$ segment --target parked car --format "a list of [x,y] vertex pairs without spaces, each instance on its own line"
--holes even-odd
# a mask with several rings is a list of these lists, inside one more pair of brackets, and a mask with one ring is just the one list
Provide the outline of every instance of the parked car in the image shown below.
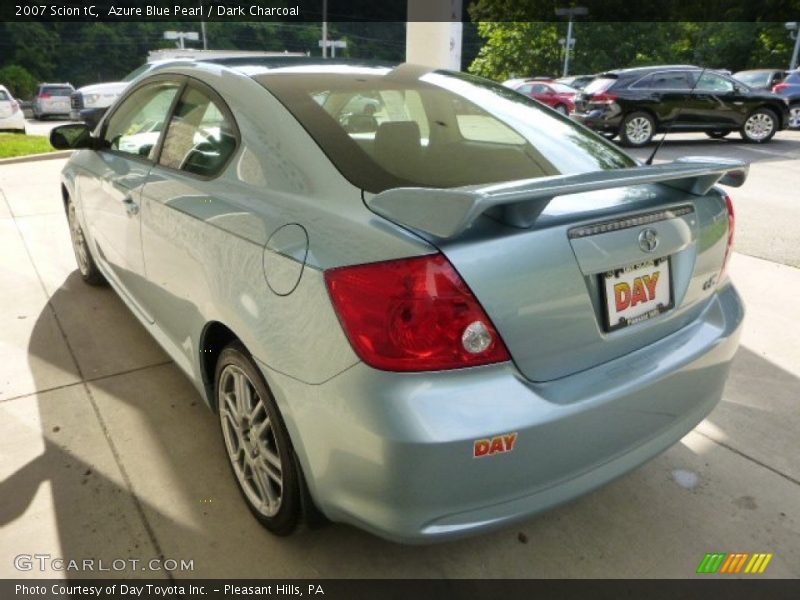
[[0,84],[0,131],[5,130],[18,131],[16,132],[25,133],[26,127],[26,122],[22,111],[17,101],[5,87]]
[[789,105],[789,127],[793,129],[800,129],[800,70],[796,70],[789,73],[784,80],[773,87],[773,92],[786,99]]
[[734,78],[751,88],[757,90],[771,91],[773,87],[784,80],[788,72],[780,69],[755,69],[753,70],[746,70],[737,72],[733,74]]
[[583,90],[591,81],[595,79],[596,75],[575,75],[556,79],[557,82],[568,86],[577,90]]
[[43,83],[38,86],[33,102],[33,115],[36,120],[43,119],[47,117],[58,116],[68,117],[70,113],[70,96],[74,91],[74,87],[68,83]]
[[756,143],[768,142],[778,131],[788,127],[788,107],[783,99],[772,93],[754,90],[730,77],[717,72],[684,65],[615,70],[600,75],[576,96],[576,120],[592,129],[611,135],[619,135],[623,146],[642,146],[648,144],[656,133],[668,129],[677,132],[703,132],[713,138],[723,138],[737,129],[745,141]]
[[[662,452],[688,433],[719,402],[741,328],[743,304],[726,274],[735,221],[731,199],[713,184],[741,185],[747,173],[744,163],[706,159],[642,167],[622,150],[529,98],[476,76],[418,66],[335,65],[316,59],[299,68],[234,68],[200,63],[159,67],[127,90],[93,132],[82,122],[57,127],[50,133],[54,147],[77,149],[62,171],[62,192],[80,276],[89,284],[109,283],[218,414],[225,452],[246,504],[260,522],[275,534],[289,534],[303,516],[322,514],[398,541],[429,541],[500,527],[590,491]],[[349,132],[341,116],[364,97],[379,98],[375,132]],[[134,140],[145,126],[148,147]]]
[[545,104],[566,115],[574,111],[575,107],[574,100],[577,90],[563,84],[552,81],[526,80],[522,82],[509,87],[536,100]]

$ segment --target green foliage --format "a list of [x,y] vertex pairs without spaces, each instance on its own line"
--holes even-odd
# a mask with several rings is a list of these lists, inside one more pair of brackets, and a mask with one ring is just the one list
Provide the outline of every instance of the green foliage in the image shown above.
[[37,84],[36,78],[28,71],[25,68],[18,65],[7,65],[4,67],[0,68],[0,83],[7,87],[11,93],[15,98],[26,99],[32,96],[35,91]]
[[0,133],[0,158],[5,158],[50,152],[55,150],[50,144],[48,138],[44,136],[25,135]]
[[[735,71],[761,67],[786,67],[790,59],[792,44],[782,23],[740,22],[597,22],[575,21],[573,32],[576,42],[570,61],[570,73],[595,73],[617,68],[658,64],[692,64]],[[567,24],[563,22],[478,22],[478,33],[486,41],[469,68],[470,72],[500,81],[515,76],[523,77],[540,75],[557,76],[562,74],[564,55],[558,39],[566,37]],[[487,3],[481,0],[471,10],[473,17],[488,14]]]

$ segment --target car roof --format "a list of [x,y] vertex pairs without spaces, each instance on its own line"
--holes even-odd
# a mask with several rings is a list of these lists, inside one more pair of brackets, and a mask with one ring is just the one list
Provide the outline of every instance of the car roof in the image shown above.
[[638,67],[611,70],[598,75],[601,77],[610,74],[616,75],[617,77],[624,76],[642,75],[653,72],[668,70],[699,70],[702,68],[695,65],[677,64],[673,65],[658,65]]

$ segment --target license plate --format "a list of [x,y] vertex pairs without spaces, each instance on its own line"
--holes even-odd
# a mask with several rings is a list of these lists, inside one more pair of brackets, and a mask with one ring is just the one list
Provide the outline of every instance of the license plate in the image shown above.
[[607,272],[601,275],[602,284],[605,294],[606,316],[606,330],[612,331],[636,324],[659,315],[673,307],[669,258],[662,258]]

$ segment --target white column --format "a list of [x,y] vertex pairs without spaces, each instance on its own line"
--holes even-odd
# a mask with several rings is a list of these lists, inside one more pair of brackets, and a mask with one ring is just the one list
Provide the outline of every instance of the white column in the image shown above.
[[408,16],[406,42],[406,61],[430,67],[461,70],[461,58],[463,25],[460,19],[462,4],[461,0],[408,0]]

